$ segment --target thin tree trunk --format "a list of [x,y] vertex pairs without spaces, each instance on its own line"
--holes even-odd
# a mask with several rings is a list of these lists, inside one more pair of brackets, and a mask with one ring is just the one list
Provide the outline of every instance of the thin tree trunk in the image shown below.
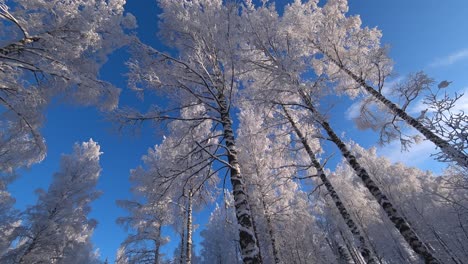
[[363,228],[365,225],[362,221],[362,217],[358,214],[355,211],[354,214],[358,227],[359,225],[362,229],[361,230],[364,237],[368,242],[373,254],[376,258],[376,262],[377,260],[379,264],[383,264],[381,260],[382,258],[377,254],[377,250],[374,243],[373,244],[370,238],[370,237],[365,229]]
[[[254,204],[251,204],[251,212],[254,212],[251,214],[252,220],[252,224],[255,235],[256,239],[257,237],[256,243],[258,250],[259,259],[263,264],[263,260],[262,249],[260,245],[260,239],[257,238],[259,237],[258,234],[257,227],[255,217],[256,219],[255,213],[255,209]],[[248,201],[250,201],[249,198]]]
[[253,264],[262,263],[259,254],[259,249],[257,245],[257,240],[253,226],[252,216],[250,207],[245,189],[245,183],[239,165],[235,143],[235,139],[232,126],[232,120],[230,116],[229,109],[225,95],[220,91],[217,97],[220,109],[219,110],[221,117],[221,122],[223,126],[223,131],[227,152],[228,161],[230,166],[230,178],[233,190],[233,194],[235,205],[236,216],[239,226],[239,239],[243,261],[247,264]]
[[161,224],[159,224],[158,229],[158,235],[155,241],[155,251],[154,264],[159,264],[159,255],[161,243]]
[[261,198],[263,207],[265,214],[266,221],[271,243],[272,250],[275,263],[276,264],[280,264],[281,262],[279,255],[279,251],[277,245],[275,235],[275,233],[273,229],[273,225],[271,220],[271,216],[269,215],[269,211],[263,198],[262,196]]
[[[345,244],[344,246],[334,238],[333,237],[332,244],[332,245],[329,245],[332,249],[337,255],[337,263],[344,264],[356,264],[351,255],[351,253],[346,242],[343,237],[342,237],[343,241]],[[342,235],[343,236],[342,232],[340,231],[341,237]],[[327,238],[327,242],[330,244],[330,243]]]
[[[333,238],[332,239],[330,233],[328,237],[324,237],[327,242],[329,248],[331,249],[335,256],[336,263],[343,264],[355,264],[352,259],[350,255],[349,250],[340,243]],[[332,240],[331,242],[329,238],[330,237]]]
[[180,258],[179,263],[182,264],[184,263],[184,261],[185,255],[184,257],[185,249],[185,232],[187,219],[186,218],[187,215],[185,211],[184,210],[184,214],[181,233],[180,253]]
[[286,117],[290,123],[305,149],[308,155],[311,160],[312,164],[317,171],[317,174],[326,188],[330,195],[333,201],[341,216],[356,240],[359,242],[359,247],[361,254],[366,262],[367,263],[377,263],[375,259],[372,256],[368,246],[358,227],[353,220],[344,205],[331,183],[328,179],[321,165],[317,159],[308,141],[297,126],[295,122],[292,118],[284,105],[281,105]]
[[457,255],[453,252],[434,228],[433,226],[428,224],[429,227],[431,231],[434,235],[439,243],[443,248],[444,250],[453,262],[457,264],[463,264],[462,260],[459,259]]
[[347,251],[349,253],[350,261],[351,262],[354,264],[360,264],[362,263],[362,259],[356,251],[352,245],[350,245],[349,241],[344,235],[341,229],[339,228],[338,227],[340,235],[343,241]]
[[358,162],[356,158],[349,150],[345,144],[336,134],[329,124],[315,108],[310,99],[298,85],[299,93],[314,117],[320,124],[326,132],[333,143],[338,147],[342,154],[358,176],[386,213],[392,223],[393,223],[400,233],[408,243],[412,249],[424,259],[425,263],[432,264],[440,263],[431,253],[427,244],[422,241],[408,223],[396,209],[371,178],[367,172]]
[[339,255],[340,263],[347,264],[354,264],[350,255],[347,248],[338,243],[337,246],[337,250]]
[[192,191],[190,190],[188,195],[187,208],[187,227],[186,225],[187,232],[186,251],[186,264],[191,264],[192,256]]
[[422,134],[429,140],[435,144],[444,153],[459,165],[463,167],[468,168],[468,156],[461,151],[455,148],[445,140],[441,138],[430,130],[423,126],[423,124],[414,118],[409,115],[403,110],[395,104],[389,100],[383,95],[375,89],[369,85],[367,83],[364,79],[358,76],[352,72],[341,63],[332,57],[325,51],[320,47],[316,45],[317,48],[332,61],[332,62],[353,79],[375,98],[387,107],[396,115],[413,127]]

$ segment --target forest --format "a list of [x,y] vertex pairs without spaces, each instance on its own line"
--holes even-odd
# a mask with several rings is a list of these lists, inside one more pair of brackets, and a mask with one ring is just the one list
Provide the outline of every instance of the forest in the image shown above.
[[[155,0],[153,31],[140,35],[141,17],[129,11],[125,0],[0,0],[0,264],[102,264],[106,263],[127,264],[262,264],[385,264],[400,263],[459,264],[468,263],[468,129],[467,100],[456,81],[436,78],[417,68],[398,78],[389,47],[383,40],[385,32],[376,27],[367,26],[358,14],[350,13],[348,0]],[[56,104],[73,105],[81,112],[91,108],[112,131],[99,132],[91,126],[76,128],[75,145],[60,146],[61,156],[47,182],[38,175],[24,185],[41,183],[34,193],[14,192],[12,186],[49,159],[49,149],[57,139],[45,136],[50,110]],[[121,154],[110,163],[101,161],[113,149],[95,139],[81,140],[82,134],[115,133],[124,138],[135,137],[149,130],[152,138],[137,158],[139,163],[122,171],[126,178],[102,179],[102,174],[130,157]],[[431,163],[443,169],[423,169],[393,160],[379,151],[380,146],[391,146],[399,152],[410,153],[420,144],[431,144]],[[104,235],[110,244],[96,243],[96,230],[115,223],[125,235],[122,239],[110,230]],[[95,206],[105,194],[101,189],[106,183],[118,198],[96,210]],[[343,107],[336,101],[352,105],[351,127],[343,127]],[[113,223],[98,221],[94,216],[108,213],[114,204],[118,207]],[[123,80],[103,78],[104,67],[113,67],[110,75]],[[113,182],[121,181],[129,195],[121,194]],[[35,202],[20,207],[26,198]],[[122,57],[120,66],[113,59]],[[118,243],[119,248],[112,248],[110,243]]]

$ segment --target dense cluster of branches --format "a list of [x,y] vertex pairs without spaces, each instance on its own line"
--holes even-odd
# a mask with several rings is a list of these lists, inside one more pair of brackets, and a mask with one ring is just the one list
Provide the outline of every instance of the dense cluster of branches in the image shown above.
[[[163,140],[143,157],[144,165],[131,171],[133,199],[116,202],[129,213],[116,221],[130,233],[117,252],[116,263],[382,263],[463,263],[468,261],[468,191],[467,116],[456,108],[461,95],[441,92],[450,83],[442,82],[436,89],[432,79],[421,71],[390,87],[386,86],[393,66],[380,42],[381,32],[375,28],[362,27],[360,17],[347,15],[347,0],[328,0],[323,6],[314,0],[292,2],[280,13],[269,2],[206,0],[160,0],[160,36],[171,51],[157,49],[125,35],[124,28],[134,26],[132,15],[123,16],[123,3],[91,1],[58,1],[48,4],[38,0],[14,5],[13,12],[0,0],[0,18],[7,27],[0,34],[17,34],[0,48],[0,78],[6,86],[0,89],[0,103],[5,108],[0,146],[0,170],[5,173],[0,182],[1,208],[10,208],[13,201],[5,190],[13,169],[40,161],[45,153],[43,140],[36,130],[41,124],[40,113],[52,96],[61,92],[81,102],[100,105],[104,109],[115,109],[118,91],[96,78],[104,57],[122,43],[130,44],[132,57],[129,62],[129,87],[140,94],[155,93],[159,100],[145,113],[130,107],[121,107],[111,113],[111,119],[122,126],[151,121],[162,128]],[[47,258],[54,263],[67,263],[78,256],[66,247],[74,241],[86,242],[79,256],[97,261],[90,252],[89,236],[94,226],[92,221],[86,219],[87,205],[97,194],[91,193],[84,205],[66,194],[77,175],[66,169],[72,176],[57,174],[57,181],[67,180],[67,184],[52,184],[49,191],[40,195],[39,203],[19,219],[13,212],[0,214],[0,228],[7,236],[0,241],[0,253],[7,263],[39,263]],[[438,150],[436,158],[450,166],[441,177],[396,163],[339,136],[324,110],[328,96],[346,96],[359,102],[360,115],[355,119],[358,128],[377,130],[382,145],[398,139],[405,151],[422,139],[432,142]],[[214,203],[219,201],[202,233],[201,256],[195,254],[193,242],[194,213]],[[170,239],[163,234],[168,227],[180,234],[180,244],[172,258],[160,250]],[[60,230],[74,227],[77,238],[56,237],[54,246],[43,238],[53,226],[62,235]],[[330,148],[336,148],[343,158],[335,170],[328,169],[327,160]],[[79,216],[55,205],[66,198],[83,209]],[[408,109],[417,102],[426,107],[419,117],[411,117]],[[80,177],[79,181],[91,189],[98,177]],[[97,145],[91,141],[82,148],[94,148],[94,157],[99,156]],[[37,17],[38,25],[26,26],[25,21],[32,16]],[[73,225],[75,217],[87,220],[86,224]],[[96,166],[79,165],[99,174]]]

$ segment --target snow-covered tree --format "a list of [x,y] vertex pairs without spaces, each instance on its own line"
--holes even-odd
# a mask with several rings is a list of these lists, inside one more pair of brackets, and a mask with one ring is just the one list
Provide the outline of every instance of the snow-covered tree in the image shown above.
[[162,235],[162,228],[165,223],[167,215],[162,212],[166,209],[162,203],[156,204],[152,204],[151,202],[141,203],[134,201],[118,201],[118,205],[128,211],[129,216],[119,218],[116,223],[123,225],[127,231],[131,230],[135,230],[135,232],[127,237],[122,243],[118,251],[116,262],[120,264],[129,263],[146,263],[159,264],[162,257],[160,250],[163,245],[168,242],[168,239]]
[[234,209],[232,204],[233,202],[232,196],[228,193],[226,193],[224,204],[220,206],[217,204],[201,234],[203,239],[200,243],[202,247],[201,251],[202,263],[237,264],[243,263],[242,262],[241,254],[238,242],[239,238],[237,222]]
[[[204,126],[208,121],[212,122],[212,134],[206,136],[205,141],[216,138],[215,147],[208,152],[212,159],[221,165],[221,169],[229,170],[239,227],[241,249],[243,258],[246,263],[258,263],[259,255],[244,179],[239,164],[233,126],[233,101],[237,96],[240,75],[246,71],[243,64],[238,57],[241,46],[237,30],[239,5],[233,2],[225,3],[219,0],[180,1],[168,0],[159,0],[163,12],[161,16],[160,33],[171,48],[177,51],[177,57],[141,44],[136,44],[134,59],[129,63],[131,70],[130,81],[134,89],[143,93],[147,90],[155,90],[169,99],[167,104],[155,106],[146,114],[127,110],[117,112],[119,120],[130,122],[149,120],[160,122],[173,120],[191,121],[194,126]],[[198,113],[187,118],[179,116],[182,109],[200,107]]]
[[[191,263],[192,255],[193,211],[201,209],[205,204],[211,203],[217,181],[216,171],[212,167],[213,160],[210,154],[216,146],[215,138],[205,140],[211,133],[211,126],[209,120],[202,125],[195,121],[173,121],[169,126],[169,134],[164,138],[162,143],[149,150],[147,155],[143,156],[144,166],[131,171],[131,179],[134,185],[132,190],[135,195],[135,201],[119,201],[119,205],[129,210],[131,214],[129,217],[122,217],[117,221],[128,225],[131,229],[135,229],[136,234],[130,235],[122,245],[125,257],[129,263],[156,263],[160,259],[159,250],[165,240],[161,235],[161,227],[171,225],[181,234],[180,259],[187,263]],[[197,115],[200,108],[192,107],[184,110],[180,116],[189,119],[192,115]],[[145,245],[149,242],[155,244],[149,248]]]
[[18,212],[12,208],[15,200],[8,191],[7,188],[8,179],[4,178],[0,178],[0,212],[1,210],[0,219],[0,232],[2,235],[0,238],[0,256],[4,254],[8,248],[10,244],[13,239],[13,232],[19,222]]
[[45,155],[45,144],[39,130],[42,125],[44,109],[53,96],[59,95],[66,100],[86,105],[96,105],[104,110],[113,109],[117,103],[119,90],[109,83],[99,80],[99,71],[110,53],[127,42],[122,26],[134,27],[134,18],[130,15],[124,16],[124,1],[97,1],[69,0],[45,1],[40,0],[22,1],[2,1],[0,3],[0,108],[1,113],[0,128],[0,171],[10,171],[21,166],[28,166],[42,160]]
[[[416,118],[409,115],[407,111],[405,102],[400,105],[395,104],[383,91],[385,83],[392,70],[392,62],[387,56],[386,49],[380,46],[381,31],[376,28],[363,27],[359,16],[347,16],[348,8],[347,0],[330,0],[320,9],[316,0],[304,2],[296,1],[284,16],[286,20],[289,15],[294,16],[289,20],[298,22],[294,29],[290,23],[288,33],[303,42],[309,53],[310,63],[317,75],[325,76],[336,83],[336,90],[354,97],[360,94],[371,97],[380,104],[385,106],[396,118],[402,120],[412,127],[437,146],[444,155],[446,160],[452,161],[464,167],[468,167],[468,155],[448,137],[440,131],[432,129]],[[411,82],[405,89],[405,95],[409,98],[419,95],[416,90],[425,88],[427,82],[412,84]],[[397,131],[401,128],[396,126],[387,127]],[[411,137],[405,140],[410,141]],[[396,133],[399,137],[401,133]],[[416,89],[407,89],[411,87]]]
[[[426,242],[420,239],[411,226],[372,179],[366,170],[359,163],[346,145],[333,129],[325,115],[320,110],[320,99],[329,86],[333,85],[340,89],[345,87],[343,79],[332,80],[321,74],[307,78],[308,64],[313,54],[308,52],[306,46],[299,36],[295,39],[293,36],[300,35],[292,25],[296,23],[310,25],[313,30],[314,20],[319,25],[323,24],[327,25],[327,20],[339,19],[347,7],[346,1],[329,1],[322,7],[318,7],[315,1],[306,2],[296,1],[286,8],[283,16],[279,17],[274,7],[263,6],[258,8],[252,5],[247,7],[245,18],[245,25],[251,38],[250,47],[257,50],[256,56],[246,61],[258,67],[251,75],[255,81],[250,80],[249,85],[256,93],[257,100],[268,101],[273,104],[291,105],[309,110],[310,116],[304,122],[312,122],[322,129],[326,138],[333,142],[356,172],[356,174],[362,181],[378,202],[394,225],[409,244],[413,250],[430,263],[438,263],[430,251]],[[320,32],[326,38],[328,34],[334,37],[333,30]],[[343,25],[342,29],[336,26],[337,34],[346,29]],[[319,37],[314,35],[307,38],[306,41],[313,41],[313,37]],[[308,54],[305,58],[303,54]]]
[[303,147],[306,151],[315,170],[317,175],[320,179],[320,185],[324,185],[327,191],[340,214],[341,218],[346,224],[349,230],[353,235],[358,246],[362,256],[367,263],[377,263],[374,257],[366,239],[362,234],[362,232],[351,216],[339,195],[328,178],[322,165],[317,158],[316,153],[309,144],[309,141],[299,127],[297,123],[290,114],[286,107],[282,105],[282,108],[286,117],[293,128],[296,135],[301,142]]
[[[254,101],[247,100],[242,102],[239,115],[240,125],[238,132],[240,154],[239,157],[246,177],[256,230],[263,261],[267,263],[291,263],[303,261],[307,262],[326,263],[330,262],[333,255],[325,241],[323,232],[317,223],[318,214],[308,199],[299,180],[311,179],[310,173],[314,173],[306,158],[304,150],[296,141],[288,122],[277,118],[278,114],[275,109],[266,107]],[[317,132],[315,128],[307,124],[303,124],[300,128],[312,135]],[[320,148],[318,141],[314,139],[309,146],[316,150]],[[316,241],[323,241],[322,245]]]
[[54,174],[52,183],[47,191],[43,190],[37,190],[39,196],[37,204],[27,209],[24,214],[24,221],[13,231],[15,240],[10,241],[11,247],[0,259],[4,263],[93,263],[97,261],[91,242],[91,236],[97,222],[87,216],[91,210],[90,203],[98,197],[99,193],[95,189],[101,170],[99,163],[100,147],[95,141],[91,140],[80,144],[75,144],[73,153],[62,157],[60,171]]
[[[447,171],[441,176],[435,176],[431,173],[422,171],[416,168],[408,167],[400,163],[394,164],[384,157],[377,156],[375,148],[366,150],[356,144],[352,144],[352,150],[372,178],[387,195],[392,202],[410,223],[423,240],[431,242],[432,252],[444,263],[464,263],[467,258],[463,248],[466,248],[466,229],[467,205],[466,193],[451,186],[450,181],[457,173],[451,170]],[[344,200],[363,228],[382,260],[391,263],[414,262],[418,261],[395,231],[388,228],[388,221],[385,217],[385,213],[380,209],[360,182],[356,182],[353,178],[354,171],[346,163],[342,162],[333,174],[332,181],[343,196],[354,198]]]

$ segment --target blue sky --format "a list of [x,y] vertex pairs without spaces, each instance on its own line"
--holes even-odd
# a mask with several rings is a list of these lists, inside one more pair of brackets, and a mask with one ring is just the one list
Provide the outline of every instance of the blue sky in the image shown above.
[[[34,165],[31,169],[21,171],[21,177],[9,187],[17,201],[16,208],[23,209],[37,201],[33,191],[38,188],[47,188],[53,173],[58,170],[61,153],[71,153],[73,143],[85,141],[91,138],[99,143],[104,154],[101,159],[103,171],[97,187],[104,193],[93,205],[91,216],[97,219],[99,224],[93,237],[94,244],[99,248],[103,258],[108,257],[111,262],[114,258],[116,250],[125,237],[124,230],[115,224],[115,219],[126,213],[115,205],[115,200],[129,198],[129,170],[141,164],[140,159],[149,148],[160,142],[160,136],[153,131],[151,126],[143,126],[138,135],[119,134],[96,109],[65,105],[57,102],[50,106],[46,114],[47,120],[42,132],[46,139],[48,147],[47,158],[40,164]],[[453,81],[450,89],[468,91],[468,1],[464,0],[439,1],[433,0],[383,0],[379,1],[357,0],[350,0],[350,14],[360,14],[364,24],[372,27],[376,26],[383,31],[383,43],[391,45],[391,55],[395,63],[396,79],[409,73],[424,70],[437,81],[448,80]],[[126,9],[137,17],[139,26],[138,34],[145,43],[161,48],[156,36],[158,10],[154,0],[130,0]],[[406,162],[407,164],[440,171],[441,166],[427,156],[435,148],[429,143],[424,143],[415,147],[412,152],[402,154],[398,145],[394,144],[379,149],[379,153],[389,156],[392,160]],[[124,89],[121,100],[122,105],[137,103],[145,105],[149,102],[139,102],[132,92],[125,89],[125,68],[123,63],[128,56],[122,49],[113,55],[101,73],[103,78]],[[337,99],[338,106],[334,112],[334,126],[340,132],[345,132],[348,137],[367,147],[375,144],[375,133],[357,131],[352,123],[347,117],[351,108],[350,101],[343,99]],[[198,214],[197,218],[204,221],[210,213],[206,211]],[[288,1],[278,0],[277,5],[283,5]],[[468,109],[468,100],[464,100],[464,109]],[[197,234],[195,243],[200,240]],[[168,253],[173,248],[167,248]]]

